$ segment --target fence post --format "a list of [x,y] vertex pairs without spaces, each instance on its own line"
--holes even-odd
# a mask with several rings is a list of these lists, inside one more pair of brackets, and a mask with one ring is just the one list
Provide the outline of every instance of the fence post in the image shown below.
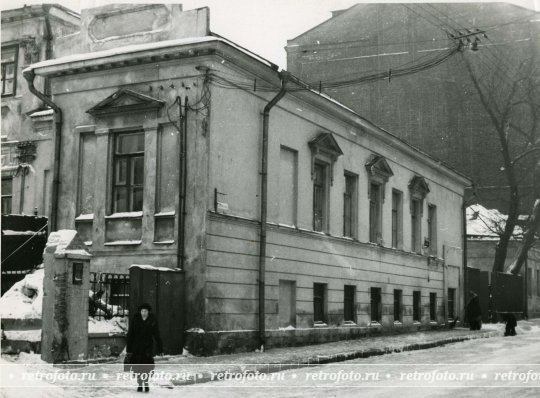
[[88,356],[88,315],[90,254],[86,251],[85,246],[74,230],[61,230],[50,234],[44,253],[44,269],[42,325],[42,334],[41,357],[44,361],[51,363],[58,363],[70,360],[86,360]]

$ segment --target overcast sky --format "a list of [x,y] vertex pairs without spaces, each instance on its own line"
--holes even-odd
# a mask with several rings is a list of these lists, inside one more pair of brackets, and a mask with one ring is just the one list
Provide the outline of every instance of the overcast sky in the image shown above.
[[[332,10],[344,9],[360,2],[380,2],[382,1],[358,0],[186,0],[178,2],[183,4],[184,10],[208,6],[210,7],[210,16],[211,30],[251,50],[284,68],[286,67],[286,57],[284,48],[287,39],[291,39],[329,18]],[[49,0],[50,3],[58,3],[78,13],[83,8],[114,3],[171,3],[175,1],[159,0],[128,1],[116,0]],[[26,5],[43,3],[48,1],[24,0],[0,0],[0,10],[22,7]],[[540,0],[513,0],[509,2],[540,11]],[[421,0],[412,1],[402,0],[394,1],[386,0],[385,3],[423,2]],[[448,2],[452,0],[432,0],[431,3],[442,2]]]

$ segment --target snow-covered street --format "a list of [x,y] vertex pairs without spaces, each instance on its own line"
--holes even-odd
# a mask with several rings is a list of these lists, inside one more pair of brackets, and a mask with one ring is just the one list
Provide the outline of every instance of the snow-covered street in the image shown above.
[[[216,381],[185,386],[179,386],[166,380],[154,381],[149,395],[157,397],[171,397],[180,395],[191,397],[243,397],[247,396],[268,397],[312,397],[356,397],[360,392],[363,397],[383,397],[399,394],[401,398],[422,396],[437,397],[480,397],[487,394],[491,397],[505,397],[509,395],[524,397],[536,397],[540,392],[540,320],[519,322],[517,337],[496,337],[466,341],[427,350],[404,352],[317,366],[313,366],[267,374],[216,374]],[[19,358],[9,357],[2,358],[2,396],[7,398],[28,396],[53,398],[66,396],[85,397],[129,397],[139,395],[135,390],[136,383],[132,380],[123,380],[129,374],[121,372],[121,364],[114,364],[70,369],[71,373],[80,377],[91,369],[97,379],[58,380],[69,372],[40,362],[38,355],[22,354]],[[56,380],[51,379],[55,372]]]

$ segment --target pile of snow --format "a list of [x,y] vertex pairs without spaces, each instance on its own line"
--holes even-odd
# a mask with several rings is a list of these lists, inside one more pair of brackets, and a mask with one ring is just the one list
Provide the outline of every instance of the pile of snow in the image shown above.
[[111,319],[104,319],[98,320],[92,317],[89,317],[88,324],[88,333],[106,333],[110,335],[123,334],[127,332],[128,326],[128,317],[114,317]]
[[31,273],[26,275],[24,279],[14,284],[0,299],[0,317],[12,319],[30,319],[41,318],[42,314],[43,290],[44,269],[42,265]]
[[[505,215],[496,209],[488,209],[478,204],[469,206],[466,210],[467,228],[467,235],[470,236],[480,238],[496,238],[504,231],[507,215]],[[514,237],[522,236],[523,232],[522,228],[517,225],[514,229]]]

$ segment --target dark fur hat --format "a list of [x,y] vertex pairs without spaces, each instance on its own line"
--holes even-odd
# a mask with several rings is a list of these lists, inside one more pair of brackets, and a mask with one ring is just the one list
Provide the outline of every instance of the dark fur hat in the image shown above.
[[139,312],[143,309],[145,309],[149,311],[150,312],[152,311],[152,307],[147,303],[145,303],[141,304],[138,308],[138,312]]

